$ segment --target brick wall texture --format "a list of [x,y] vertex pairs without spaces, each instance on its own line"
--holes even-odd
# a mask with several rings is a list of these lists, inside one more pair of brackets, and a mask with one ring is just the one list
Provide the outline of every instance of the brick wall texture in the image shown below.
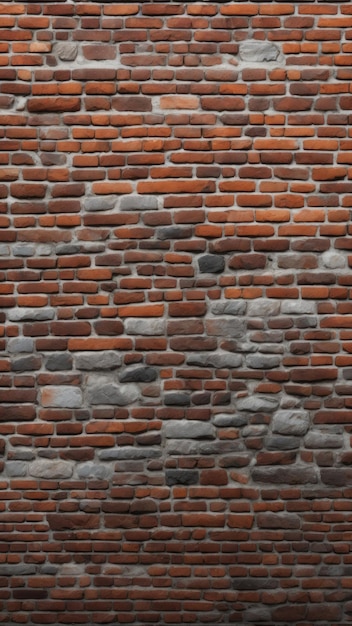
[[0,469],[0,624],[69,624],[196,625],[235,624],[331,626],[352,623],[352,275],[352,130],[352,4],[346,1],[130,2],[68,1],[0,3]]

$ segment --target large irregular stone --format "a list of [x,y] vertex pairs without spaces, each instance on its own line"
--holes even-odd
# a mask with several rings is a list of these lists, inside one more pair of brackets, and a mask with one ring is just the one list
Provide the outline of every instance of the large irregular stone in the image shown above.
[[199,258],[198,262],[199,268],[200,273],[218,273],[223,271],[225,267],[225,261],[223,256],[213,255],[209,254]]
[[214,426],[211,423],[194,420],[183,420],[171,420],[166,422],[163,426],[163,432],[166,438],[171,439],[215,439],[216,433]]
[[254,355],[248,355],[246,358],[246,363],[249,368],[256,369],[271,369],[276,368],[280,365],[281,359],[279,356],[269,356],[261,354],[256,354]]
[[125,326],[126,334],[140,335],[151,336],[156,336],[165,335],[166,331],[166,324],[165,320],[154,318],[139,319],[137,318],[129,318],[125,320]]
[[96,381],[98,382],[89,386],[87,390],[87,394],[88,402],[93,405],[97,405],[101,404],[106,405],[110,405],[125,406],[135,401],[139,398],[140,394],[139,388],[133,384],[122,385],[111,382]]
[[273,412],[278,408],[279,404],[279,399],[275,397],[265,396],[253,395],[239,400],[237,403],[237,410],[241,411],[258,412]]
[[151,367],[145,366],[135,367],[127,369],[119,375],[119,381],[125,383],[134,382],[138,383],[145,382],[152,382],[156,380],[158,373],[156,369]]
[[280,410],[273,416],[272,429],[274,433],[278,433],[282,435],[291,435],[302,436],[306,434],[309,428],[309,414],[307,411],[291,410]]
[[139,211],[148,210],[158,210],[158,200],[156,196],[138,195],[131,194],[131,195],[121,197],[119,205],[121,210],[141,210]]
[[79,408],[82,404],[82,391],[77,387],[65,385],[61,386],[47,386],[42,388],[41,393],[41,400],[43,407],[66,408]]
[[231,315],[235,316],[239,315],[243,315],[246,313],[247,305],[246,301],[240,300],[232,300],[230,301],[222,301],[214,303],[211,310],[214,315]]
[[29,471],[30,475],[37,478],[54,479],[61,479],[70,478],[73,473],[73,464],[66,461],[58,460],[44,459],[40,459],[30,464]]
[[92,352],[76,353],[74,358],[75,360],[75,365],[76,369],[88,371],[97,370],[109,370],[119,368],[122,362],[121,354],[114,351],[104,351],[100,352]]
[[240,319],[223,317],[225,318],[209,319],[206,320],[206,330],[208,335],[213,336],[230,337],[234,337],[238,338],[243,336],[245,332],[245,323]]
[[239,55],[242,61],[254,63],[253,62],[263,63],[277,60],[280,54],[280,50],[277,45],[273,43],[265,41],[253,40],[242,41],[239,47]]

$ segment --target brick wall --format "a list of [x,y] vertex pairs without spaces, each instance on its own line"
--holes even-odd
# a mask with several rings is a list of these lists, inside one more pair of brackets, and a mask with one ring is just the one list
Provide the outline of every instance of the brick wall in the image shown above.
[[350,2],[145,2],[6,2],[0,5],[0,227],[1,380],[0,622],[6,624],[271,624],[333,625],[352,622],[351,495],[352,358],[351,249],[352,163],[350,123],[352,102],[352,8]]

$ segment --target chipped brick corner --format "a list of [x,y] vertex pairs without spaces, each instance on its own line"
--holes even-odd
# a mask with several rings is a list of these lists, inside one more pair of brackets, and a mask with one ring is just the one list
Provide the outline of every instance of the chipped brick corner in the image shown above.
[[352,275],[352,160],[351,151],[352,11],[349,2],[163,2],[143,0],[136,2],[5,2],[0,5],[0,382],[0,622],[6,624],[131,624],[137,626],[176,624],[346,625],[352,621],[351,512],[352,480]]

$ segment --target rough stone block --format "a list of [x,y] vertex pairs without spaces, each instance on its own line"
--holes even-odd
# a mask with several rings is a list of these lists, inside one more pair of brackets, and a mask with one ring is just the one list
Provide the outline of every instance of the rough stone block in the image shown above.
[[43,387],[41,391],[41,402],[44,407],[67,408],[80,408],[82,405],[82,392],[80,388],[66,385],[58,386],[49,386]]
[[306,434],[308,430],[310,420],[308,411],[282,410],[276,413],[273,418],[272,427],[273,432],[283,435],[291,435],[302,436]]
[[205,422],[200,422],[193,420],[168,420],[163,427],[163,433],[167,439],[215,439],[215,428],[211,423]]

